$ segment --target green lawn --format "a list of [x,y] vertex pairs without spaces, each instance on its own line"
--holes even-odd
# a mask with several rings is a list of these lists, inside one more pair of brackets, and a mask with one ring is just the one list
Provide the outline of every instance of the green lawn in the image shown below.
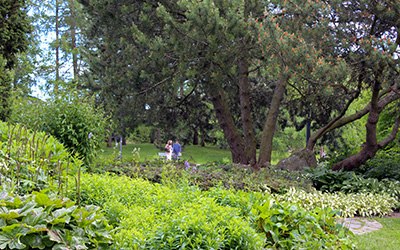
[[[225,149],[221,149],[216,146],[208,146],[204,147],[192,145],[183,147],[182,158],[185,160],[195,163],[203,164],[209,161],[221,161],[222,159],[226,159],[231,162],[232,160],[230,151]],[[122,147],[122,157],[125,159],[131,158],[134,148],[140,148],[140,160],[157,158],[159,152],[163,152],[156,148],[153,144],[147,143],[138,143],[136,144],[128,144]],[[116,148],[108,148],[104,145],[102,148],[102,152],[99,152],[99,158],[103,158],[111,156],[115,151],[119,156],[119,146]],[[286,154],[283,155],[273,151],[272,160],[272,164],[276,164],[280,160],[290,155]]]
[[362,250],[396,250],[400,249],[400,218],[377,218],[376,220],[382,224],[383,228],[379,230],[370,233],[366,233],[362,235],[356,235],[355,239],[358,243],[359,249]]

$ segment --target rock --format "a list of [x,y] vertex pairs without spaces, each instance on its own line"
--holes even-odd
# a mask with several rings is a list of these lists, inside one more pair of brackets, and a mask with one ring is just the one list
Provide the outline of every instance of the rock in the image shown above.
[[315,157],[314,152],[311,151],[305,148],[294,151],[288,158],[287,158],[280,161],[276,166],[276,168],[281,169],[285,169],[294,171],[298,171],[303,169],[303,167],[317,168],[317,162]]

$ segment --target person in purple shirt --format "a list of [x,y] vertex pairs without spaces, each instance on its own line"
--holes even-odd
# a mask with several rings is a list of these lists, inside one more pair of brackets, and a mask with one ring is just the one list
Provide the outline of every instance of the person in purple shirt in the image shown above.
[[173,160],[175,161],[178,160],[179,154],[180,152],[181,154],[181,146],[178,141],[179,140],[175,140],[175,143],[173,144],[172,151]]

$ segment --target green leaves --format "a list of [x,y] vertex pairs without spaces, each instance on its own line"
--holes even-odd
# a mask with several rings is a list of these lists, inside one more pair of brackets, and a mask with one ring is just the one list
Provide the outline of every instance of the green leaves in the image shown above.
[[[130,249],[238,249],[262,249],[264,238],[252,226],[253,215],[250,210],[252,205],[262,199],[262,194],[256,194],[252,197],[249,193],[229,191],[223,193],[223,188],[217,189],[207,192],[201,192],[198,188],[184,184],[177,184],[171,187],[155,184],[139,179],[133,179],[111,175],[91,175],[83,174],[82,179],[82,203],[93,203],[102,206],[105,214],[119,229],[115,234],[115,241],[120,245]],[[102,226],[100,224],[95,233],[99,232]]]
[[[0,249],[17,249],[36,248],[43,249],[47,247],[52,247],[52,249],[85,249],[101,249],[105,246],[109,246],[112,242],[110,234],[111,228],[102,215],[98,213],[99,208],[94,206],[78,207],[70,199],[56,199],[43,193],[33,193],[35,194],[22,197],[14,197],[11,193],[1,201],[5,204],[0,215]],[[12,200],[15,202],[7,202],[7,200]]]
[[263,205],[255,206],[255,211],[259,214],[255,222],[260,230],[265,233],[267,246],[276,249],[352,249],[355,247],[348,241],[343,241],[352,234],[346,228],[336,225],[336,217],[337,211],[327,208],[324,209],[306,210],[293,203],[285,202],[276,203],[272,198],[268,198]]
[[312,210],[320,208],[324,209],[328,207],[336,209],[339,211],[342,217],[352,217],[356,215],[365,216],[383,216],[392,213],[392,208],[395,207],[396,200],[388,194],[374,194],[361,192],[352,194],[346,194],[338,192],[334,193],[324,193],[317,191],[309,193],[291,188],[286,194],[275,196],[278,201],[296,203],[298,206],[308,210]]

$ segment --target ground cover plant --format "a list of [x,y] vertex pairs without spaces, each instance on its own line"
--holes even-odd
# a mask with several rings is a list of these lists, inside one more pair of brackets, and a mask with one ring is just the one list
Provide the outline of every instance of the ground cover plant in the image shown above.
[[325,192],[340,192],[348,194],[367,193],[376,194],[378,195],[387,194],[397,200],[397,202],[394,208],[398,210],[400,203],[400,182],[396,180],[385,179],[365,178],[362,174],[352,171],[333,171],[327,168],[323,164],[314,169],[308,169],[306,174],[312,181],[315,188],[320,191]]
[[121,163],[117,165],[112,165],[97,167],[95,172],[102,173],[106,171],[136,178],[137,177],[143,178],[156,183],[161,183],[170,180],[178,180],[184,178],[192,185],[197,185],[200,189],[205,190],[218,185],[222,185],[226,188],[233,188],[237,190],[258,191],[263,191],[267,190],[276,193],[284,193],[290,187],[295,187],[306,190],[311,190],[311,181],[298,172],[290,172],[286,170],[279,170],[272,167],[267,167],[259,169],[239,164],[233,164],[223,160],[216,162],[210,162],[206,164],[193,164],[186,161],[173,162],[158,159],[140,162],[138,161],[127,163]]
[[354,249],[355,245],[351,241],[350,237],[352,234],[348,229],[337,223],[337,218],[340,213],[338,210],[333,210],[328,207],[323,208],[305,209],[294,202],[277,202],[270,198],[261,206],[255,206],[259,214],[256,222],[260,230],[266,234],[266,244],[268,249]]
[[49,196],[44,193],[35,192],[30,195],[22,196],[14,195],[13,193],[3,192],[0,195],[0,249],[99,249],[108,249],[112,243],[112,239],[110,233],[111,227],[101,213],[99,213],[99,207],[91,205],[83,207],[79,207],[72,201],[68,199],[61,199]]
[[[0,178],[1,182],[0,191],[0,249],[32,249],[36,248],[43,249],[107,249],[112,242],[109,232],[111,228],[99,211],[99,207],[91,205],[85,207],[77,206],[75,201],[79,196],[79,187],[82,162],[79,158],[75,157],[60,143],[53,137],[42,132],[32,131],[23,126],[0,122],[0,162],[1,166]],[[68,184],[74,186],[74,193],[68,193]],[[73,200],[61,197],[70,196]]]
[[[115,240],[114,249],[128,248],[133,249],[179,249],[184,246],[190,249],[260,249],[264,247],[288,247],[296,249],[306,243],[317,248],[323,246],[327,249],[352,249],[353,246],[349,240],[350,235],[346,229],[336,225],[336,211],[329,209],[308,212],[295,203],[276,204],[267,208],[266,201],[271,201],[272,196],[267,192],[249,192],[227,189],[222,186],[213,187],[207,191],[203,191],[182,181],[178,182],[164,182],[163,185],[151,183],[141,179],[131,179],[125,176],[84,174],[82,178],[81,191],[81,203],[94,204],[102,207],[106,216],[112,224],[118,228],[114,236]],[[295,225],[289,229],[285,223]],[[293,234],[294,238],[287,237]],[[294,221],[300,224],[292,223]]]
[[383,216],[391,214],[397,202],[397,200],[388,194],[355,193],[345,194],[340,192],[330,193],[318,191],[310,192],[306,192],[302,190],[297,190],[292,188],[286,193],[281,195],[277,195],[276,198],[279,201],[286,201],[293,202],[308,210],[312,210],[318,208],[323,208],[329,207],[339,211],[341,217],[351,217],[359,215],[364,217],[371,216]]
[[[93,175],[83,174],[81,188],[81,203],[95,204],[104,208],[105,215],[109,218],[111,223],[119,225],[119,229],[114,235],[116,242],[115,249],[178,249],[182,248],[195,249],[260,249],[263,245],[264,238],[251,225],[250,221],[240,215],[249,210],[219,205],[214,199],[206,196],[197,188],[187,185],[177,185],[174,189],[165,185],[155,184],[139,179],[131,179],[125,176],[105,175]],[[245,214],[251,218],[250,213]],[[250,195],[244,193],[240,195]]]

